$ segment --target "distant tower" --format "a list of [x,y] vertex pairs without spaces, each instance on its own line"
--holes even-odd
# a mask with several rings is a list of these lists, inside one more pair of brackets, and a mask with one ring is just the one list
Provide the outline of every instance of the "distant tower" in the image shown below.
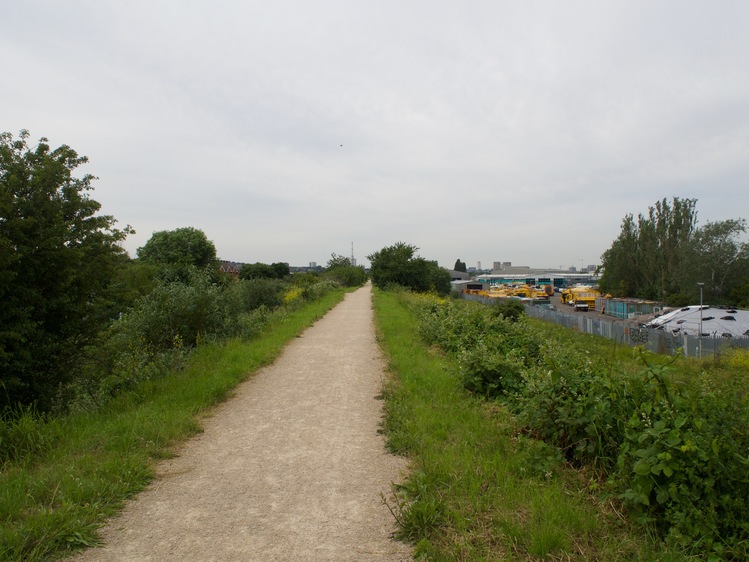
[[483,269],[481,267],[481,263],[479,260],[477,263],[477,270],[481,271],[479,270]]
[[354,256],[354,245],[352,241],[351,246],[351,255],[350,260],[351,266],[356,266],[356,259]]

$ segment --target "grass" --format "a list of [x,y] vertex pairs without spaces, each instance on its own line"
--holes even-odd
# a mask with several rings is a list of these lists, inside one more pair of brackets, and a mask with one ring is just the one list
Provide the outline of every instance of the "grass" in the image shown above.
[[410,457],[412,470],[404,483],[395,486],[396,499],[391,508],[399,520],[400,536],[415,543],[417,559],[455,561],[472,560],[678,560],[678,556],[670,554],[648,536],[619,517],[614,506],[597,499],[589,490],[596,480],[566,466],[554,448],[523,436],[511,413],[500,404],[484,401],[465,393],[457,374],[457,365],[447,356],[424,346],[418,338],[415,320],[394,294],[375,291],[375,301],[378,335],[394,376],[384,392],[386,400],[385,431],[389,450]]
[[286,343],[322,316],[343,298],[344,291],[332,291],[322,298],[289,313],[250,343],[235,340],[199,347],[192,355],[185,369],[161,379],[148,381],[115,399],[100,410],[41,422],[29,412],[19,422],[34,445],[27,454],[19,453],[0,467],[0,560],[46,560],[58,558],[81,548],[97,544],[97,531],[107,518],[120,510],[125,500],[143,489],[153,478],[155,461],[172,455],[178,443],[201,430],[200,419],[211,407],[227,398],[235,387],[262,366],[269,364],[279,355]]

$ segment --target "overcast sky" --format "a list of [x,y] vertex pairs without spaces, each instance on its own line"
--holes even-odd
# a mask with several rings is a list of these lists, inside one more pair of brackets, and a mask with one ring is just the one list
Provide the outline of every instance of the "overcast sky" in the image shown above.
[[451,269],[457,258],[472,266],[500,261],[539,267],[595,265],[617,235],[624,215],[643,213],[660,198],[696,198],[699,222],[749,217],[749,1],[455,1],[147,0],[4,0],[0,5],[0,131],[29,130],[33,141],[46,136],[52,146],[67,144],[91,160],[81,171],[97,176],[92,197],[123,226],[129,223],[137,232],[124,244],[132,256],[155,231],[191,226],[202,230],[215,244],[220,258],[246,262],[326,263],[332,253],[350,255],[352,241],[357,259],[399,241],[417,246],[421,255]]

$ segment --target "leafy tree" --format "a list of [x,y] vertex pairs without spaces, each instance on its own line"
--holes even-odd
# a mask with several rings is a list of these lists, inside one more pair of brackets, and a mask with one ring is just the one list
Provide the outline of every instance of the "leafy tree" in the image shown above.
[[48,408],[59,386],[70,380],[80,359],[83,347],[91,342],[111,313],[110,283],[117,271],[128,258],[119,244],[132,230],[128,227],[116,230],[114,217],[97,214],[101,205],[89,197],[93,175],[74,176],[74,170],[88,161],[65,144],[52,150],[45,137],[34,148],[28,145],[29,132],[22,130],[17,140],[9,133],[0,133],[0,387],[0,406],[14,404],[34,404],[43,409]]
[[137,300],[147,295],[156,288],[158,281],[158,267],[150,264],[146,264],[142,263],[137,260],[128,260],[123,267],[118,270],[112,281],[111,288],[115,298],[113,306],[117,313],[121,312],[133,306]]
[[402,242],[397,242],[396,244],[384,248],[367,256],[371,263],[370,272],[373,283],[377,286],[383,288],[390,284],[394,284],[408,287],[414,284],[416,272],[414,265],[414,257],[419,248]]
[[165,266],[174,266],[182,268],[193,266],[199,268],[213,267],[216,263],[216,247],[201,230],[191,227],[185,227],[169,231],[159,231],[154,233],[144,246],[137,250],[138,259],[145,263]]
[[638,267],[638,230],[632,215],[628,213],[623,220],[619,237],[613,242],[611,247],[604,254],[602,258],[603,266],[603,274],[600,282],[600,286],[603,292],[622,297],[636,295],[642,284]]
[[449,294],[452,288],[451,281],[451,276],[448,270],[439,266],[437,262],[426,260],[420,258],[416,261],[420,262],[424,277],[427,281],[427,286],[424,290],[437,293],[439,295],[444,296]]
[[343,286],[352,287],[363,285],[367,279],[367,274],[363,266],[353,266],[349,258],[332,253],[328,262],[325,274],[326,277],[332,279]]
[[680,276],[683,272],[685,257],[696,229],[696,199],[675,199],[670,204],[665,198],[649,208],[648,215],[639,214],[636,225],[631,213],[624,218],[620,235],[602,257],[604,271],[601,281],[602,290],[618,296],[632,296],[656,299],[666,299],[670,294],[679,292]]
[[466,264],[459,259],[457,259],[454,266],[454,271],[463,272],[463,273],[467,273],[467,268]]
[[331,259],[327,262],[327,269],[332,269],[340,267],[348,267],[352,266],[351,260],[347,257],[333,253],[331,254]]
[[749,279],[749,275],[743,277],[743,281],[736,284],[730,291],[730,301],[742,308],[749,308]]
[[691,250],[689,263],[692,275],[689,276],[693,294],[697,293],[697,282],[705,282],[705,298],[716,304],[731,300],[732,289],[749,276],[749,243],[739,241],[740,236],[746,232],[746,221],[742,219],[731,219],[715,222],[708,222],[697,230]]
[[[244,264],[241,269],[239,274],[239,278],[244,280],[255,279],[279,279],[286,275],[282,275],[279,278],[280,268],[274,266],[278,265],[276,264],[271,265],[263,263],[257,262],[253,264]],[[282,264],[286,266],[286,270],[288,271],[288,265]]]
[[429,261],[416,255],[418,248],[401,242],[392,245],[367,256],[371,263],[370,274],[375,285],[383,289],[392,284],[399,285],[420,292],[434,291],[439,294],[448,294],[451,288],[449,271],[439,267],[436,262]]
[[603,256],[602,290],[617,296],[639,297],[665,300],[675,306],[695,301],[699,294],[698,282],[705,283],[703,298],[721,304],[742,303],[741,283],[749,273],[749,244],[739,240],[746,231],[746,222],[743,218],[711,222],[697,228],[696,200],[675,198],[670,205],[665,199],[650,208],[646,216],[640,214],[636,222],[630,213],[623,220],[620,234]]
[[288,263],[278,262],[279,263],[274,263],[270,266],[274,273],[277,279],[282,279],[290,275],[290,268]]

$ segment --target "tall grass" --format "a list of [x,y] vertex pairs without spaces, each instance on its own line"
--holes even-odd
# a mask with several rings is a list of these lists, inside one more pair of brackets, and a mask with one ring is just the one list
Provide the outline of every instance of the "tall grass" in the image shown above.
[[152,478],[155,459],[170,457],[176,443],[200,431],[200,416],[212,406],[228,397],[235,387],[257,369],[272,362],[279,354],[285,344],[322,316],[343,298],[344,292],[337,290],[298,308],[281,318],[274,320],[262,334],[249,343],[237,340],[199,346],[190,357],[184,369],[162,378],[144,381],[110,401],[100,409],[59,418],[44,419],[29,411],[15,417],[13,422],[0,424],[0,448],[7,447],[0,473],[0,560],[46,560],[60,557],[73,550],[98,543],[97,530],[107,518],[120,510],[125,499],[143,489]]
[[399,523],[400,535],[416,544],[416,558],[436,560],[679,560],[679,556],[664,551],[659,543],[618,516],[615,506],[597,500],[589,491],[589,477],[566,466],[557,449],[523,435],[514,417],[504,405],[479,399],[464,390],[457,361],[425,345],[419,337],[417,321],[395,294],[375,291],[375,301],[378,335],[394,376],[385,391],[386,411],[384,426],[389,449],[410,458],[412,469],[405,482],[395,487],[396,501],[390,506]]

